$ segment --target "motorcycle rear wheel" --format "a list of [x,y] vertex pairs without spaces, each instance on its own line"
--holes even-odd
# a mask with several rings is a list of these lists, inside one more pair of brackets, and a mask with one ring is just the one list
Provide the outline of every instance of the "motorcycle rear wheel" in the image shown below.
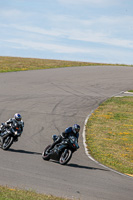
[[8,150],[11,146],[13,143],[13,137],[9,136],[8,135],[5,139],[4,137],[3,144],[2,143],[1,147],[3,150]]
[[63,165],[67,164],[70,160],[72,156],[72,151],[69,149],[66,150],[68,151],[64,154],[65,149],[64,151],[63,151],[60,157],[59,162],[62,166]]
[[44,150],[42,154],[42,158],[45,160],[50,160],[50,156],[47,152],[48,150],[51,146],[52,145],[48,145]]

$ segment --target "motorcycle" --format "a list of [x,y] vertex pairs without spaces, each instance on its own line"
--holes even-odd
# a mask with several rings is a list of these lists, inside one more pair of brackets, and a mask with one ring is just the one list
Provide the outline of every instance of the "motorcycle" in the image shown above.
[[[76,137],[72,136],[68,137],[70,138],[65,139],[60,143],[55,145],[55,146],[49,153],[49,147],[50,149],[51,145],[48,145],[44,150],[42,154],[42,158],[47,161],[51,159],[54,160],[59,161],[60,164],[63,165],[67,164],[70,160],[72,156],[72,155],[79,147],[78,142]],[[57,138],[57,136],[54,136],[53,138],[54,142]]]
[[1,129],[2,127],[0,134],[0,147],[4,150],[8,150],[11,146],[13,143],[13,142],[17,142],[18,140],[18,138],[21,134],[18,127],[16,126],[17,127],[12,127],[10,124],[8,127],[4,127],[4,124],[1,124]]

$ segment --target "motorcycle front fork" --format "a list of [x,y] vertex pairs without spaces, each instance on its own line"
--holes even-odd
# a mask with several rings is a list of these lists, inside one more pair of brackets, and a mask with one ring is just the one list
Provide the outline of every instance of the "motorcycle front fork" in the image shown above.
[[68,150],[66,148],[63,154],[63,157],[65,157]]

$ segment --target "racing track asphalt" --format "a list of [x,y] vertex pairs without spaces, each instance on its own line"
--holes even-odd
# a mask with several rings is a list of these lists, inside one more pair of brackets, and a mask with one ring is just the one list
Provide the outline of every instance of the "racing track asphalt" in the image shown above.
[[[14,115],[14,113],[18,112],[22,114],[25,125],[23,134],[17,143],[14,143],[8,152],[0,149],[0,185],[7,185],[10,187],[16,187],[34,190],[38,192],[71,198],[75,198],[83,200],[133,200],[133,178],[121,175],[114,172],[99,165],[91,160],[86,156],[83,144],[82,132],[85,120],[89,113],[97,107],[100,103],[114,95],[118,94],[122,91],[126,91],[133,88],[133,67],[111,66],[91,66],[87,67],[80,67],[66,68],[31,71],[4,73],[0,73],[0,122],[3,122]],[[72,158],[67,166],[62,166],[53,161],[45,161],[41,158],[41,154],[44,148],[53,141],[51,138],[52,134],[59,134],[67,127],[72,125],[75,123],[81,124],[81,132],[79,140],[80,149],[74,153]]]

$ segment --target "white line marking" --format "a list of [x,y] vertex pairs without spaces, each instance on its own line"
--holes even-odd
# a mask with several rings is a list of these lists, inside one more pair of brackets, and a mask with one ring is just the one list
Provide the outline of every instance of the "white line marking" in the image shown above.
[[127,91],[123,93],[128,94],[132,94],[133,96],[133,92],[129,92]]

